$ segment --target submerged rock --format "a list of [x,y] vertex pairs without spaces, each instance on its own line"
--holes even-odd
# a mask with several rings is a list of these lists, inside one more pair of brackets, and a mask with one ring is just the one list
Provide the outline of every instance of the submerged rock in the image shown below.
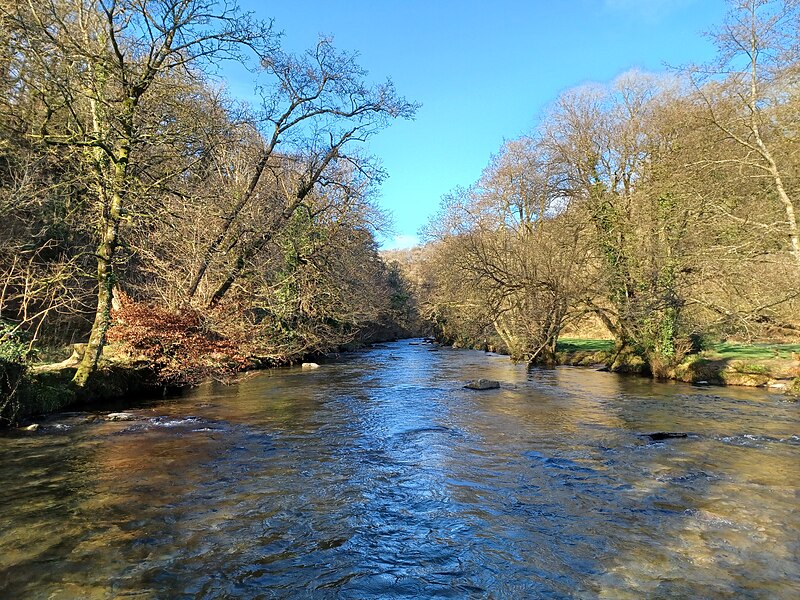
[[640,434],[640,437],[647,438],[653,441],[661,441],[669,439],[674,439],[687,438],[689,434],[680,432],[653,432],[655,433]]
[[467,383],[464,387],[465,389],[478,390],[482,390],[497,389],[501,387],[499,381],[480,378],[480,379],[471,381]]
[[136,416],[131,413],[123,412],[119,412],[115,413],[110,413],[106,416],[106,420],[111,421],[131,421],[136,420]]
[[303,362],[301,366],[302,369],[307,370],[316,369],[320,368],[320,365],[316,363],[312,362]]

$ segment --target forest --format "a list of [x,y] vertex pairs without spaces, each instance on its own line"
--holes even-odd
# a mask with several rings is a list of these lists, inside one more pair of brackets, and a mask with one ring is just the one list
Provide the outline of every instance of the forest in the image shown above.
[[[349,345],[431,332],[447,344],[500,349],[521,362],[553,364],[564,334],[593,330],[614,341],[609,366],[671,377],[679,365],[715,340],[796,342],[800,337],[800,205],[800,13],[796,1],[734,3],[726,20],[712,33],[717,59],[656,74],[632,71],[607,84],[587,85],[561,93],[532,132],[506,142],[473,185],[451,191],[424,230],[424,246],[407,253],[380,253],[375,235],[390,225],[376,198],[385,173],[369,151],[369,139],[397,119],[412,119],[419,105],[400,96],[390,80],[373,85],[354,54],[340,51],[328,37],[301,54],[286,53],[272,23],[213,0],[56,0],[37,2],[0,1],[0,413],[7,423],[31,409],[29,387],[36,363],[58,362],[75,349],[64,386],[73,398],[88,398],[105,363],[144,363],[158,385],[180,387],[247,369],[287,364]],[[245,68],[258,90],[248,102],[235,97],[224,86],[224,72]]]
[[800,185],[800,23],[797,2],[734,2],[726,19],[711,35],[718,55],[710,64],[690,65],[658,75],[630,70],[607,84],[587,85],[562,93],[531,133],[506,142],[474,185],[447,194],[425,232],[427,247],[419,252],[422,265],[418,278],[427,315],[444,339],[464,346],[495,345],[519,361],[554,363],[560,335],[592,331],[615,340],[611,367],[649,372],[656,377],[671,377],[687,357],[720,340],[797,342],[800,331],[800,230],[798,224]]

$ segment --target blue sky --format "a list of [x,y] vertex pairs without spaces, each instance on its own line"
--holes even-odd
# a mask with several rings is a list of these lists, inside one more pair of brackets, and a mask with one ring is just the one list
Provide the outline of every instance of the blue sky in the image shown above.
[[[396,123],[370,141],[370,151],[379,157],[390,178],[382,186],[380,204],[394,215],[395,230],[381,240],[383,248],[411,245],[420,227],[436,211],[441,196],[456,186],[473,184],[504,141],[522,135],[535,127],[542,112],[563,91],[590,81],[605,82],[632,68],[661,72],[667,66],[706,61],[713,56],[713,45],[701,34],[720,22],[727,8],[724,0],[423,0],[301,0],[297,2],[266,3],[244,0],[241,6],[265,18],[275,18],[275,28],[284,32],[283,47],[288,51],[301,51],[314,44],[319,34],[332,35],[340,49],[359,52],[361,63],[375,82],[391,78],[400,94],[422,105],[414,121]],[[232,89],[240,88],[240,82],[232,82]]]

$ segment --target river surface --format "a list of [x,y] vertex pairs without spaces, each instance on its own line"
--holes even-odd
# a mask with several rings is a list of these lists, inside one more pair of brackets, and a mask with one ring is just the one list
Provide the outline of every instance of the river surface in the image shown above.
[[[86,421],[90,413],[54,415],[35,432],[9,431],[0,436],[0,598],[709,598],[800,599],[800,406],[763,391],[660,383],[577,368],[528,371],[500,356],[402,342],[343,357],[316,370],[284,369],[252,374],[236,385],[208,384],[178,399],[142,400],[129,422]],[[466,380],[480,377],[498,379],[502,389],[483,391],[461,389]],[[654,442],[643,433],[686,432],[688,437]]]

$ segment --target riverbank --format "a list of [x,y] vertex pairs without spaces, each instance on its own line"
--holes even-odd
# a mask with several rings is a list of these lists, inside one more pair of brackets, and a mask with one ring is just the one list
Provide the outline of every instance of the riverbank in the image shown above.
[[[84,344],[76,344],[70,357],[60,362],[26,365],[15,363],[0,363],[0,427],[24,424],[34,417],[46,415],[77,406],[113,402],[124,407],[126,401],[145,396],[177,395],[207,380],[219,380],[227,383],[234,382],[243,373],[280,367],[285,367],[323,359],[327,354],[318,351],[301,354],[250,357],[247,361],[232,363],[229,356],[219,354],[202,357],[202,364],[191,365],[196,372],[190,373],[182,380],[171,379],[165,380],[156,362],[142,356],[137,357],[113,344],[107,345],[97,370],[90,377],[85,387],[79,389],[72,381],[82,356]],[[374,327],[364,332],[362,338],[334,349],[330,354],[346,352],[397,339],[398,330]]]
[[[800,392],[800,344],[754,344],[716,343],[698,353],[687,356],[679,365],[668,372],[667,378],[689,383],[731,386],[763,387],[797,396]],[[562,338],[558,344],[556,359],[559,364],[579,366],[601,366],[615,372],[647,374],[647,368],[641,358],[626,354],[616,354],[613,340]]]
[[[33,365],[22,375],[13,395],[3,408],[3,416],[7,424],[17,425],[33,417],[63,410],[76,405],[110,401],[123,402],[136,396],[178,394],[194,385],[164,385],[147,361],[134,361],[111,352],[90,379],[86,388],[76,388],[72,383],[79,356],[75,355],[60,363]],[[699,353],[689,356],[669,374],[666,378],[689,383],[728,386],[762,387],[800,397],[800,344],[743,344],[721,343]],[[596,339],[562,338],[558,345],[556,359],[559,365],[591,367],[627,374],[648,375],[644,362],[638,357],[628,354],[616,354],[612,340]],[[276,362],[255,363],[240,372],[287,366],[320,358],[318,354]],[[360,347],[370,347],[370,342],[338,349],[343,352]]]
[[0,425],[18,425],[33,417],[61,411],[73,406],[92,402],[123,401],[134,396],[163,394],[168,390],[158,382],[150,365],[140,362],[104,361],[83,388],[76,387],[72,381],[78,364],[68,360],[61,363],[29,366],[17,375],[10,393],[6,394],[0,406]]

